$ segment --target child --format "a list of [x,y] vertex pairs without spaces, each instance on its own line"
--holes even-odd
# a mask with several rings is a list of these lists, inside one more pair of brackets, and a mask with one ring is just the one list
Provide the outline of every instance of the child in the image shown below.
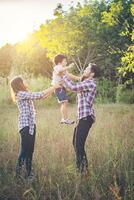
[[[64,86],[61,88],[59,88],[55,90],[55,93],[59,103],[61,104],[60,110],[61,114],[61,121],[62,125],[63,123],[65,124],[69,124],[69,125],[74,123],[74,121],[72,121],[69,119],[68,118],[68,96],[67,96],[65,87]],[[53,74],[52,81],[52,85],[59,83],[63,80],[62,79],[60,76],[60,75],[65,74],[67,69],[71,68],[73,66],[66,66],[67,64],[67,59],[64,55],[60,54],[59,53],[56,57],[55,55],[54,62],[55,64]]]
[[11,87],[12,95],[17,104],[19,111],[20,115],[19,116],[19,130],[21,138],[21,144],[20,151],[17,162],[16,167],[16,174],[18,177],[21,173],[22,166],[25,160],[27,175],[28,180],[33,178],[32,170],[31,172],[32,164],[32,160],[34,149],[35,138],[36,132],[35,111],[34,109],[33,100],[41,99],[45,98],[54,92],[54,90],[60,87],[58,84],[45,90],[46,91],[38,92],[29,92],[21,77],[15,77],[11,82]]

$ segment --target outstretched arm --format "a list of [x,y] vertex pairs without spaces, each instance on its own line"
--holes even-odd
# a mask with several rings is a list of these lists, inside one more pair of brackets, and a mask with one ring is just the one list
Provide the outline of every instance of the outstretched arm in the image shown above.
[[42,98],[47,98],[49,96],[58,88],[60,88],[60,85],[56,84],[58,85],[55,85],[49,88],[44,91],[44,97]]
[[59,85],[54,85],[56,86],[53,86],[45,90],[40,92],[36,92],[22,91],[18,92],[17,96],[19,99],[23,99],[36,100],[44,98],[46,98],[52,94],[55,90],[56,89],[60,87]]
[[69,78],[65,75],[63,78],[64,84],[65,82],[66,87],[75,92],[85,91],[90,90],[88,91],[96,89],[96,84],[91,80],[84,82],[80,82],[76,83],[68,79]]
[[76,81],[80,81],[81,79],[81,77],[79,76],[74,75],[68,72],[66,72],[67,77],[72,80]]
[[60,75],[66,72],[67,70],[72,68],[74,66],[70,65],[69,66],[63,67],[59,69],[54,70],[57,71],[57,74]]

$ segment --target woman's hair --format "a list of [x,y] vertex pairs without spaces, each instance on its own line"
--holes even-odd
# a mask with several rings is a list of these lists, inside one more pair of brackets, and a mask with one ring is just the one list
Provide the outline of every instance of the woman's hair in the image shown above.
[[16,77],[12,79],[10,83],[11,89],[11,95],[14,102],[16,100],[16,96],[17,92],[22,91],[26,91],[26,87],[23,82],[23,79],[20,77]]
[[63,61],[63,59],[67,59],[67,57],[66,56],[62,54],[59,54],[55,56],[54,61],[55,65],[57,65]]

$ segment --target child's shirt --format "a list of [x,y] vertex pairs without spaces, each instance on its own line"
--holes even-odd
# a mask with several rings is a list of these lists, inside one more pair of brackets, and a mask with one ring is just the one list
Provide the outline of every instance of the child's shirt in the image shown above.
[[62,82],[62,79],[58,74],[63,71],[64,67],[63,69],[62,65],[56,65],[54,68],[52,79],[52,85],[54,85],[60,82],[61,80]]
[[33,135],[34,131],[34,126],[36,122],[35,121],[35,113],[36,115],[34,107],[33,100],[42,99],[40,98],[45,98],[45,96],[44,92],[31,92],[25,91],[21,91],[17,93],[16,96],[17,105],[19,110],[19,130],[23,129],[24,127],[29,126],[29,134]]

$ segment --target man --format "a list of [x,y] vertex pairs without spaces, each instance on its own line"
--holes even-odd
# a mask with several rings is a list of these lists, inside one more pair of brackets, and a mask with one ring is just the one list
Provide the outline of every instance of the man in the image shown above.
[[[65,76],[63,76],[63,81],[67,88],[77,93],[78,116],[78,122],[76,127],[75,127],[73,139],[73,145],[75,150],[76,156],[76,164],[78,171],[82,173],[84,172],[88,172],[88,162],[85,150],[84,148],[87,136],[90,129],[95,120],[95,117],[93,107],[93,102],[95,97],[96,91],[96,83],[94,79],[94,78],[98,76],[98,68],[96,64],[90,63],[88,67],[84,70],[81,80],[79,79],[81,78],[68,73],[67,72]],[[70,79],[77,80],[79,80],[79,82],[74,82]]]

